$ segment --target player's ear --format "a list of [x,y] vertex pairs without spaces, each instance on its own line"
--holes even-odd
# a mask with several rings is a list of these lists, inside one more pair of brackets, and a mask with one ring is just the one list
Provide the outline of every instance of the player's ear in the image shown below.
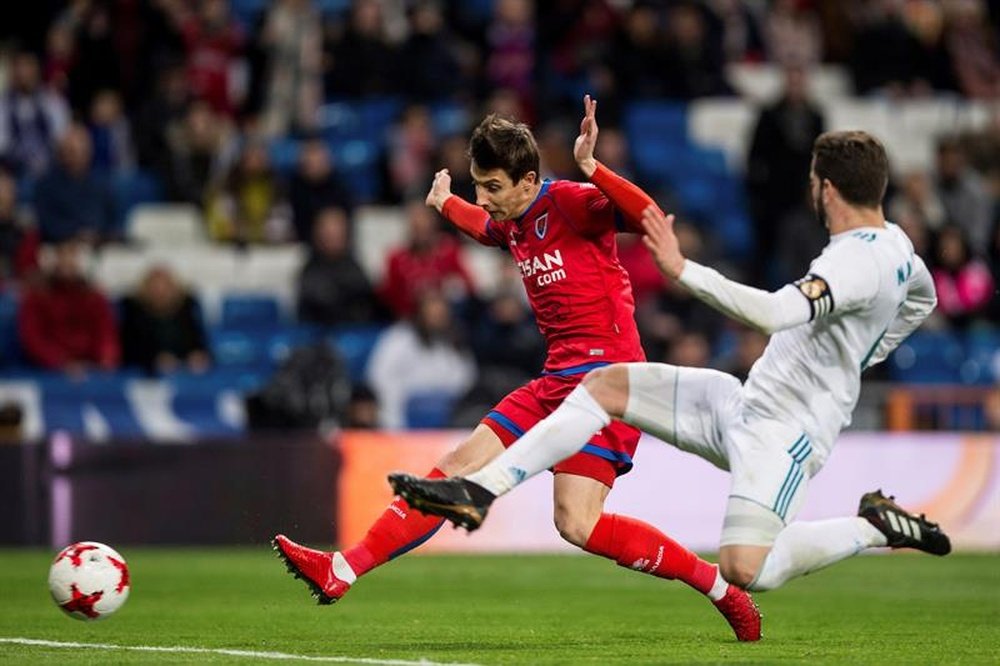
[[526,189],[530,189],[538,180],[538,176],[537,172],[533,171],[529,171],[521,178],[520,185]]

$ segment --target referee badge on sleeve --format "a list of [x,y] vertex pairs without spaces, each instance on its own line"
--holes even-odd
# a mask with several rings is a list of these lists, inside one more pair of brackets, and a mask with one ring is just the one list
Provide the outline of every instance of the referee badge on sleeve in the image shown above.
[[828,283],[822,278],[813,274],[809,274],[794,283],[810,304],[810,321],[830,314],[834,308],[834,301]]

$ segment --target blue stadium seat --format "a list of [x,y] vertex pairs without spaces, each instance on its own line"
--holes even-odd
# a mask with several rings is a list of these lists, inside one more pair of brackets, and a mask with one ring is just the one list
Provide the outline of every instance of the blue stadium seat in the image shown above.
[[407,401],[405,411],[406,426],[411,429],[422,429],[443,428],[448,426],[452,410],[457,397],[453,393],[441,392],[429,392],[412,395]]
[[260,330],[265,328],[274,329],[281,321],[281,315],[279,303],[273,296],[262,294],[228,294],[223,297],[221,315],[221,326],[226,329]]
[[676,102],[659,102],[645,101],[631,104],[625,109],[624,124],[627,135],[633,140],[633,144],[640,144],[644,141],[667,141],[676,145],[687,145],[687,108],[685,104]]
[[112,180],[112,186],[116,202],[119,229],[124,230],[128,215],[135,206],[140,204],[159,202],[164,199],[164,190],[163,185],[159,178],[151,172],[139,169],[115,174]]
[[307,325],[298,325],[280,329],[271,333],[267,340],[267,355],[276,365],[286,359],[294,348],[314,343],[320,339],[320,334],[317,328]]
[[1000,383],[1000,331],[990,330],[977,330],[969,333],[964,340],[965,352],[965,360],[961,367],[961,378],[964,384],[988,385]]
[[328,340],[344,358],[352,381],[357,382],[363,381],[369,356],[384,328],[375,324],[366,326],[352,326],[339,329],[330,334]]
[[289,138],[280,138],[272,140],[268,147],[268,151],[271,164],[275,171],[286,175],[292,172],[296,168],[301,148],[301,142],[295,139]]
[[209,336],[213,357],[218,365],[222,367],[240,367],[264,370],[272,367],[265,341],[262,335],[242,330],[210,329]]
[[965,358],[964,350],[959,339],[951,333],[945,332],[917,331],[903,341],[891,356],[889,366],[891,378],[896,381],[915,383],[958,383],[960,379],[960,369]]

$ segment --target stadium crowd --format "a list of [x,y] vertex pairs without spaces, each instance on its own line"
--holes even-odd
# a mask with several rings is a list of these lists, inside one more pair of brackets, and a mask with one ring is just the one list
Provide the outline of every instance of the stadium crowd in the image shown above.
[[[463,397],[454,405],[452,423],[469,426],[497,398],[538,372],[544,353],[513,264],[489,294],[477,289],[464,240],[423,202],[435,169],[450,168],[454,193],[475,200],[464,147],[471,125],[493,110],[531,123],[542,151],[544,177],[579,179],[571,152],[583,91],[600,99],[601,136],[597,156],[682,216],[677,226],[685,254],[770,289],[798,278],[826,240],[812,216],[806,188],[812,142],[825,128],[824,114],[809,92],[809,76],[819,64],[843,67],[858,97],[896,100],[946,98],[997,103],[989,123],[979,131],[937,136],[933,168],[894,172],[885,216],[903,227],[933,272],[940,306],[927,327],[960,335],[998,328],[1000,269],[1000,4],[993,0],[661,0],[474,0],[459,2],[420,0],[76,0],[30,3],[0,30],[0,292],[17,302],[16,327],[22,359],[0,358],[0,367],[21,363],[78,376],[132,366],[154,374],[210,369],[214,353],[198,304],[197,284],[185,286],[164,265],[151,268],[133,295],[116,304],[85,273],[80,253],[129,243],[128,212],[137,200],[185,203],[199,208],[209,242],[241,247],[299,244],[309,249],[296,289],[298,322],[327,328],[372,324],[383,330],[353,397],[360,404],[378,398],[381,412],[357,408],[355,426],[406,426],[404,407],[410,393],[431,388]],[[785,73],[781,97],[759,109],[739,178],[740,222],[749,241],[735,250],[726,228],[690,209],[684,192],[636,165],[636,141],[623,127],[630,103],[737,96],[726,67],[740,63],[772,63]],[[637,237],[621,235],[619,253],[632,278],[640,327],[649,358],[687,366],[714,366],[744,377],[767,341],[761,333],[736,327],[661,276]],[[382,280],[376,284],[357,258],[354,220],[360,207],[397,206],[406,220],[406,243],[386,256]],[[343,141],[338,114],[354,109],[368,142]]]

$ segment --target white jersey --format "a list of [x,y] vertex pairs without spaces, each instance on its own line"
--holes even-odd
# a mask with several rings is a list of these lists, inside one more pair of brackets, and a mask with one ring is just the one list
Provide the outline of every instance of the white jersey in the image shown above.
[[812,262],[807,276],[784,289],[797,288],[809,305],[809,321],[775,332],[764,352],[751,369],[743,391],[745,408],[760,416],[797,424],[811,438],[817,468],[825,461],[840,430],[849,424],[859,396],[861,370],[883,359],[934,308],[934,287],[928,272],[901,228],[888,222],[884,228],[867,227],[834,235],[822,253]]

